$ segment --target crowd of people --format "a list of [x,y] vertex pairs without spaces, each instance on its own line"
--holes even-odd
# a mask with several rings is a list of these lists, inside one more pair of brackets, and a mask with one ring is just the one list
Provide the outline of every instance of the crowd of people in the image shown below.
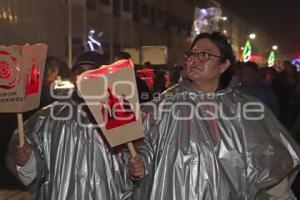
[[245,63],[237,63],[235,70],[236,72],[236,76],[238,81],[238,85],[242,91],[246,93],[255,97],[260,100],[266,105],[268,106],[278,119],[291,134],[300,142],[299,137],[299,123],[297,123],[297,119],[300,117],[299,113],[300,109],[300,72],[297,72],[296,66],[292,65],[290,61],[284,61],[282,69],[279,72],[272,67],[263,67],[259,68],[257,64],[250,61]]
[[[145,199],[157,200],[170,199],[174,200],[191,199],[216,200],[261,199],[295,199],[300,194],[296,190],[292,191],[291,186],[300,168],[299,127],[300,84],[299,73],[290,62],[285,62],[281,72],[268,67],[259,68],[255,62],[237,63],[231,46],[224,35],[217,32],[199,34],[185,53],[185,62],[180,76],[170,69],[157,70],[148,62],[140,70],[136,70],[136,78],[144,125],[145,138],[134,142],[138,153],[135,157],[130,156],[126,147],[110,148],[89,110],[77,106],[83,101],[75,88],[73,95],[68,99],[57,100],[49,96],[53,81],[60,75],[69,78],[74,84],[76,89],[77,77],[84,71],[97,68],[109,63],[102,55],[94,52],[87,52],[79,54],[72,69],[69,73],[58,59],[51,57],[47,59],[41,105],[51,105],[37,111],[28,118],[24,125],[26,143],[22,148],[17,145],[17,130],[13,134],[6,153],[6,163],[11,173],[31,191],[35,199],[106,199],[110,200]],[[125,52],[117,52],[115,60],[130,59],[130,55]],[[62,120],[54,119],[50,112],[55,105],[55,116]],[[64,118],[71,110],[73,114],[69,119]],[[78,121],[78,117],[86,124],[83,128]],[[160,94],[159,98],[154,98],[154,94]]]

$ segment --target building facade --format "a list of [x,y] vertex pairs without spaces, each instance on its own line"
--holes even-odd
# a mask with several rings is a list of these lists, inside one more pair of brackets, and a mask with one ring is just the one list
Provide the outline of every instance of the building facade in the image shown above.
[[89,30],[94,29],[96,34],[104,32],[99,40],[103,47],[104,52],[112,61],[114,53],[125,48],[134,48],[139,50],[142,46],[161,45],[167,46],[168,50],[168,62],[172,64],[182,64],[183,60],[183,51],[187,49],[189,45],[186,40],[189,33],[193,18],[194,4],[192,1],[184,0],[154,0],[150,1],[144,0],[49,0],[28,0],[24,1],[12,0],[2,0],[0,4],[0,28],[7,34],[1,34],[0,39],[0,43],[5,45],[44,42],[49,45],[48,55],[57,56],[68,61],[68,56],[72,57],[84,49],[87,43]]

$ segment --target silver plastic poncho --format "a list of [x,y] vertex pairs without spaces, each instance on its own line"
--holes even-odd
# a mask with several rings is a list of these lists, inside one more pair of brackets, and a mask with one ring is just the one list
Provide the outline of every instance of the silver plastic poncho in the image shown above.
[[252,97],[244,95],[234,88],[228,88],[212,94],[204,93],[194,90],[190,85],[182,83],[163,94],[161,98],[154,103],[144,106],[147,116],[145,120],[145,145],[140,150],[145,159],[147,173],[142,181],[141,188],[142,199],[159,200],[232,200],[270,199],[266,191],[292,175],[296,175],[300,162],[299,157],[300,153],[298,146],[269,110],[258,101]]
[[76,104],[72,99],[65,102],[55,103],[42,110],[26,121],[24,129],[26,135],[32,143],[37,161],[37,167],[38,173],[37,178],[38,190],[36,195],[36,199],[43,200],[105,200],[118,200],[131,199],[133,188],[125,167],[121,153],[113,153],[102,138],[100,129],[94,123],[94,128],[87,113]]

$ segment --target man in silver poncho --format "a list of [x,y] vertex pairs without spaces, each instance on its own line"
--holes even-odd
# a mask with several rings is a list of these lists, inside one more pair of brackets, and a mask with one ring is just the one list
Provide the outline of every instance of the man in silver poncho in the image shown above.
[[[300,154],[299,147],[270,111],[258,100],[241,92],[229,85],[232,75],[232,65],[236,62],[231,46],[223,35],[214,32],[200,34],[195,39],[186,55],[185,75],[181,83],[163,94],[158,100],[146,106],[145,133],[144,145],[140,148],[140,154],[130,159],[128,167],[131,175],[135,177],[143,177],[141,181],[141,192],[143,199],[158,200],[216,200],[295,199],[290,186],[299,169],[300,163]],[[144,162],[140,162],[141,158],[144,158]]]
[[[7,162],[11,171],[15,172],[24,184],[35,186],[35,199],[52,200],[123,200],[131,199],[133,187],[126,170],[123,157],[121,152],[110,148],[106,142],[92,116],[75,90],[72,97],[66,100],[61,100],[50,105],[42,109],[33,115],[30,119],[25,122],[24,127],[27,143],[21,148],[16,148],[16,140],[13,138],[9,148],[10,153],[7,157]],[[86,52],[79,55],[75,65],[72,70],[73,76],[75,81],[77,75],[86,70],[94,69],[104,64],[102,55],[92,52]]]

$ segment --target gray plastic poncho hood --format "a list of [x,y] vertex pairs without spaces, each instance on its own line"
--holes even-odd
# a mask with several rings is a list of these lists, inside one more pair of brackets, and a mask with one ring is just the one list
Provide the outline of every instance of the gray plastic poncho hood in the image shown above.
[[97,125],[93,125],[87,113],[76,103],[72,100],[68,100],[64,102],[57,102],[38,112],[25,123],[25,133],[30,142],[32,142],[35,155],[37,162],[37,168],[38,172],[37,177],[38,190],[36,194],[36,199],[53,200],[76,200],[99,199],[104,200],[131,199],[133,187],[126,170],[124,161],[121,153],[114,153],[105,143],[101,136],[101,132]]
[[204,93],[194,90],[188,83],[181,83],[163,94],[161,98],[143,107],[147,115],[145,122],[145,146],[140,149],[145,158],[147,174],[142,181],[141,192],[143,199],[160,200],[223,200],[254,199],[261,197],[261,199],[269,199],[265,191],[298,171],[300,162],[298,146],[270,111],[256,99],[241,93],[233,88],[228,88],[215,93]]

